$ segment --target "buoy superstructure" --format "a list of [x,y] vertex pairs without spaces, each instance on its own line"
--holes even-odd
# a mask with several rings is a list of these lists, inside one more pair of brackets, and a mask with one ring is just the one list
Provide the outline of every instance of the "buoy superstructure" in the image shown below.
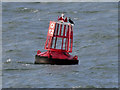
[[43,49],[47,50],[46,52],[42,52],[39,50],[38,50],[36,55],[35,56],[35,64],[48,64],[55,65],[53,64],[60,65],[71,65],[78,64],[79,61],[77,56],[75,56],[77,55],[73,56],[68,53],[71,53],[72,52],[73,40],[73,25],[71,23],[67,22],[67,16],[64,20],[63,17],[61,17],[59,18],[58,16],[58,20],[57,22],[53,21],[50,21],[49,27],[47,35],[47,38],[45,44],[45,48]]

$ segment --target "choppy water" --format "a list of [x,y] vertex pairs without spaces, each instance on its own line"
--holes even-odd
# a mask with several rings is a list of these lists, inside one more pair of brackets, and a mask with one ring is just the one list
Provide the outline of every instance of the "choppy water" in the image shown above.
[[[3,11],[2,18],[2,43],[3,57],[2,61],[3,65],[3,88],[48,88],[88,88],[92,87],[92,88],[96,87],[101,88],[112,87],[110,88],[118,87],[118,26],[118,4],[116,3],[2,3],[2,7]],[[74,31],[74,38],[73,51],[72,55],[77,55],[80,61],[79,65],[34,65],[34,56],[39,48],[42,52],[46,50],[44,50],[44,46],[48,29],[49,21],[52,20],[57,20],[57,17],[60,16],[61,12],[64,12],[66,16],[70,16],[75,22]]]

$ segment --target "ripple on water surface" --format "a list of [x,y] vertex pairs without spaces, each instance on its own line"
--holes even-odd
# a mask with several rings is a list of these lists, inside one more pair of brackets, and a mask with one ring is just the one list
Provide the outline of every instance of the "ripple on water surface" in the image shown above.
[[[117,28],[118,22],[117,23],[118,18],[117,9],[118,3],[47,3],[49,2],[41,3],[15,3],[2,3],[3,15],[2,21],[3,25],[2,35],[3,53],[2,61],[3,67],[3,88],[48,88],[77,88],[111,88],[118,87],[118,78],[117,64],[118,66],[117,60],[118,48],[117,50],[118,44],[118,26]],[[75,23],[74,30],[74,37],[73,50],[72,55],[77,55],[79,60],[80,60],[79,65],[35,65],[34,62],[35,56],[38,49],[44,52],[44,46],[46,38],[50,20],[56,21],[59,14],[60,17],[61,12],[64,12],[66,16],[71,17]]]

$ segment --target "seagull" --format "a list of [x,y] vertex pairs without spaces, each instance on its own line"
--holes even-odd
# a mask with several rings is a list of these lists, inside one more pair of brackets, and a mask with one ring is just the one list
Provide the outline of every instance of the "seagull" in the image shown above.
[[73,21],[72,21],[70,17],[69,18],[69,22],[74,25],[75,25]]
[[64,18],[64,13],[63,14],[62,12],[61,17]]

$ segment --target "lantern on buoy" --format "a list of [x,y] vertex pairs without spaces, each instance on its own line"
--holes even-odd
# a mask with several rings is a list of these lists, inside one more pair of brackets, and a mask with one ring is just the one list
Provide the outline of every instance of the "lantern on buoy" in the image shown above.
[[53,21],[50,21],[49,27],[47,35],[47,37],[45,45],[45,49],[47,50],[46,52],[42,52],[39,50],[38,50],[36,55],[35,58],[35,64],[52,64],[63,65],[67,65],[78,64],[78,60],[79,61],[77,56],[75,55],[74,57],[68,53],[71,53],[72,52],[73,40],[73,25],[71,23],[67,22],[67,16],[64,20],[63,17],[61,17],[59,18],[58,16],[58,20],[57,22]]

